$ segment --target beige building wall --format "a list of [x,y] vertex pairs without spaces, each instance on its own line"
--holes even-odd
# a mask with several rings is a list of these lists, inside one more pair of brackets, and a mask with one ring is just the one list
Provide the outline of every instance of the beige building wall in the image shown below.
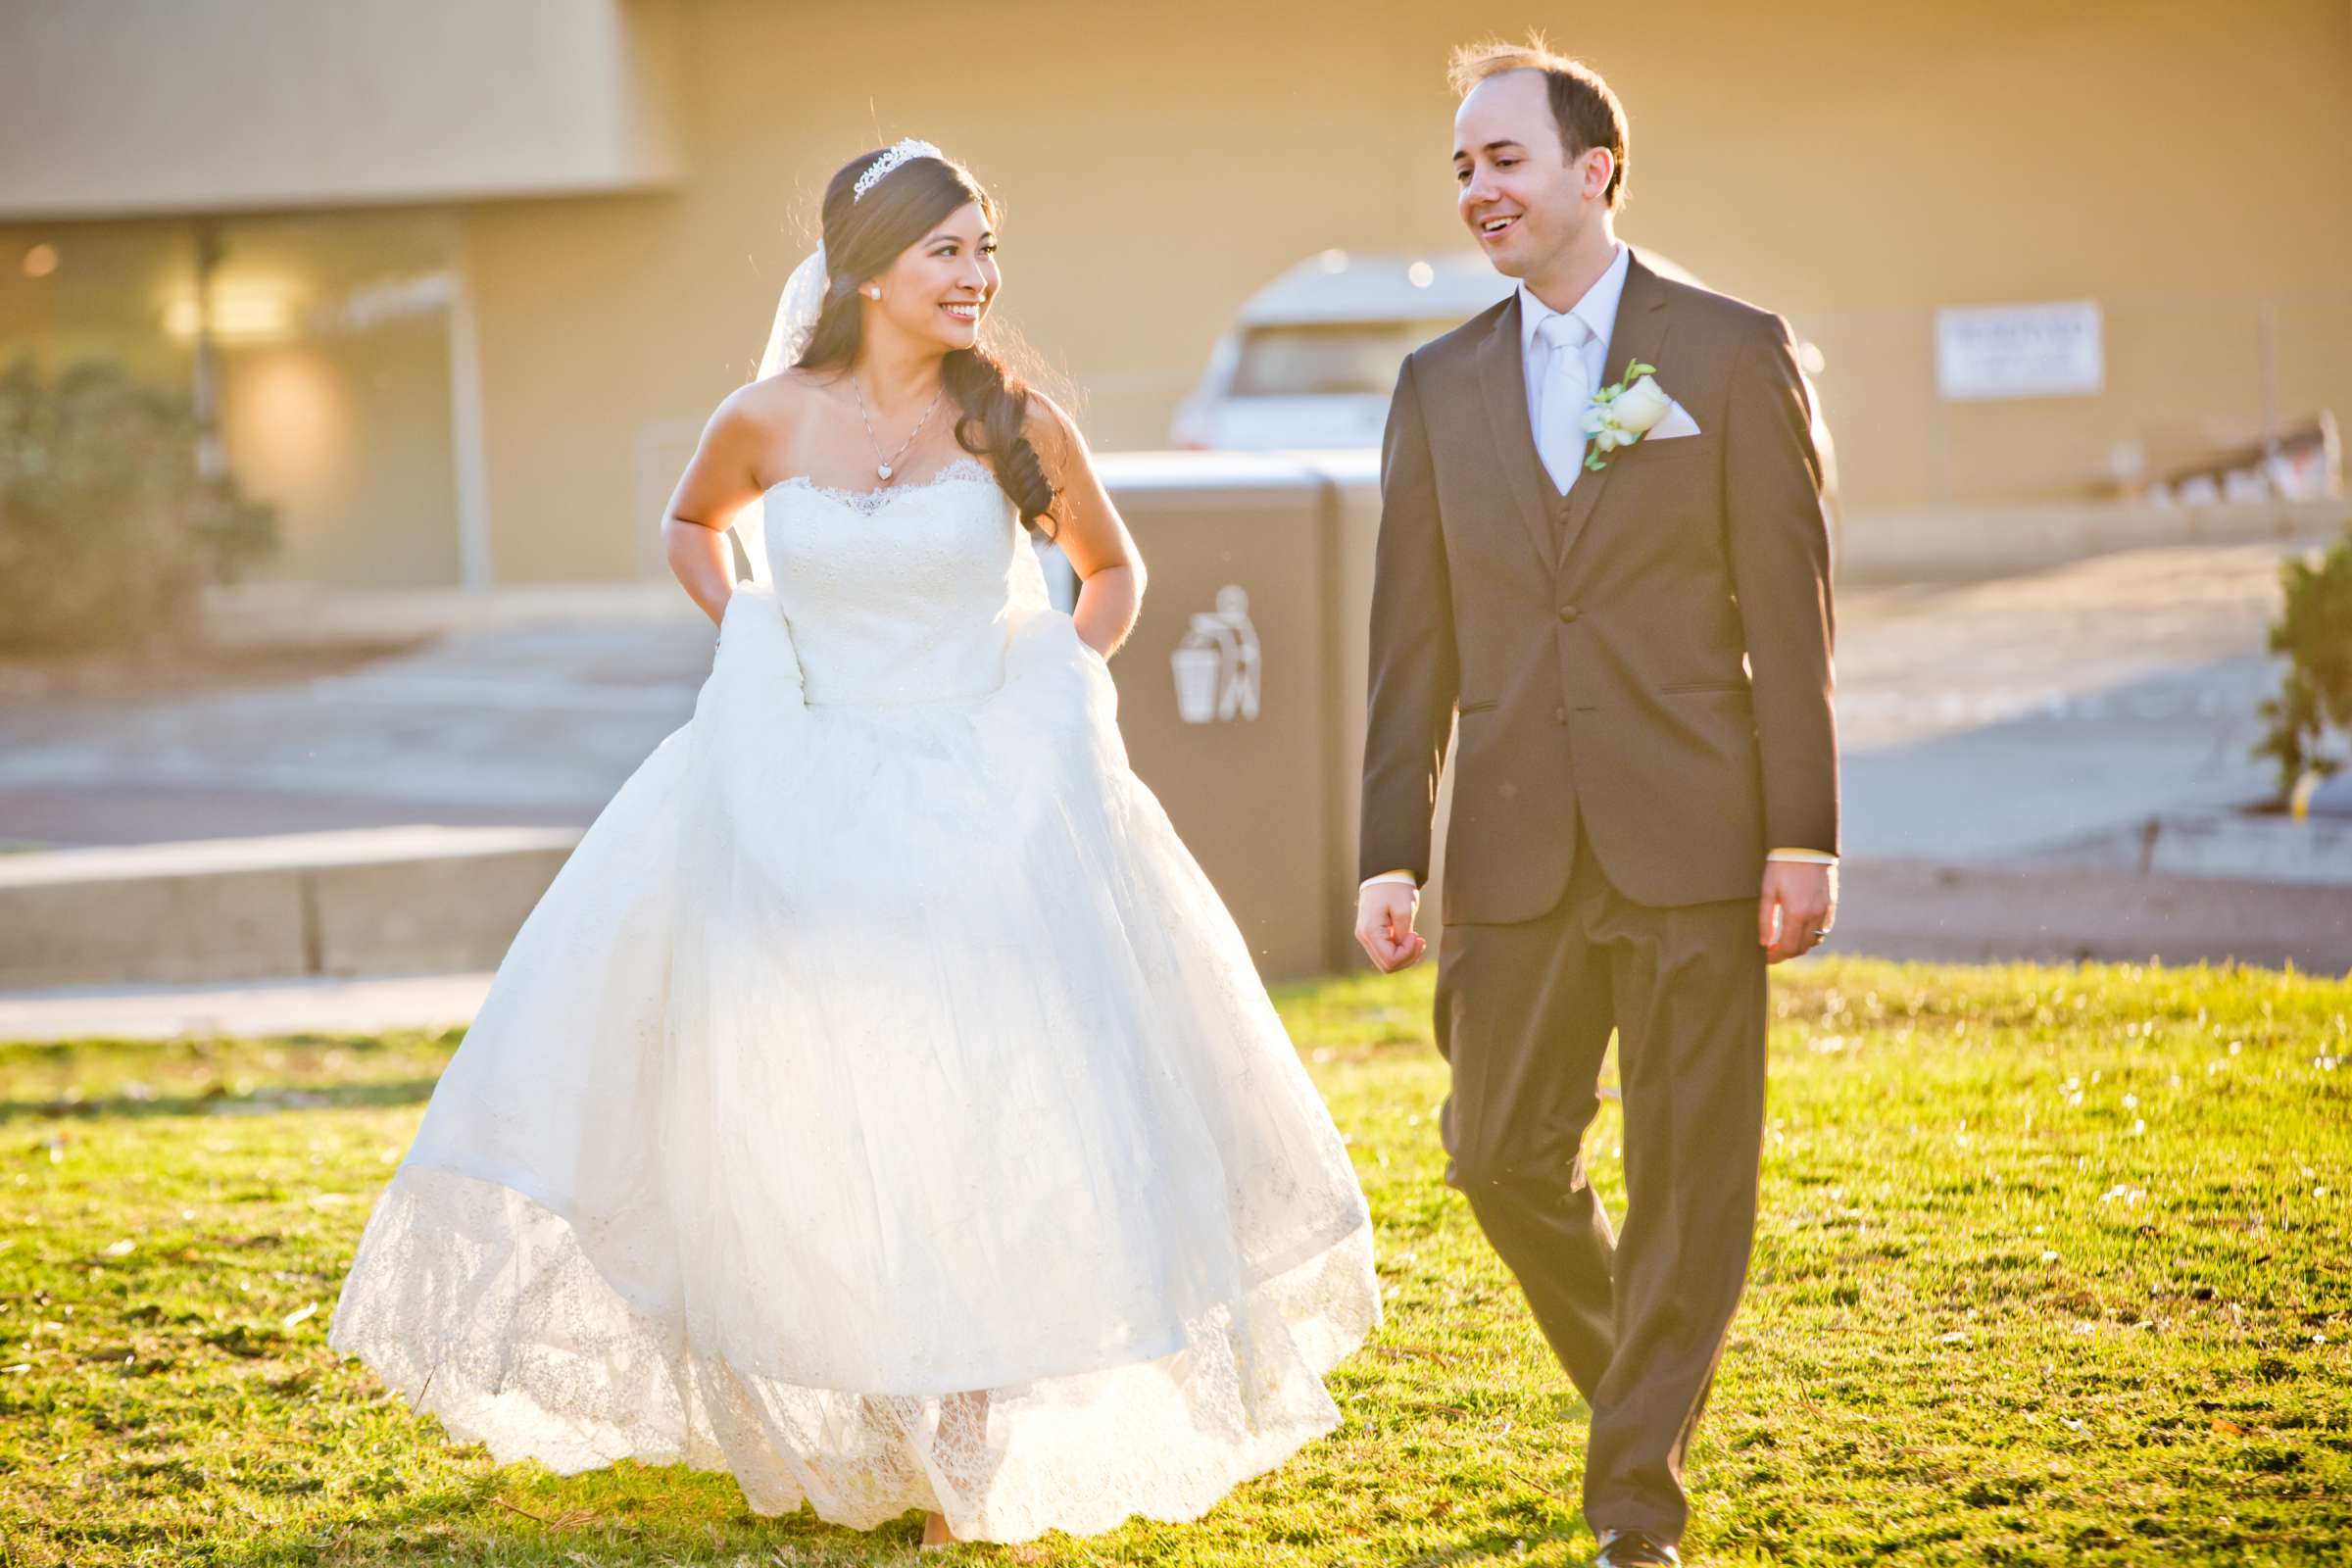
[[664,0],[10,0],[0,8],[0,217],[142,216],[649,186],[676,177],[675,100],[680,9]]
[[340,586],[399,587],[487,580],[481,452],[455,204],[480,199],[662,189],[681,174],[677,102],[685,10],[659,0],[345,0],[323,7],[307,0],[24,0],[0,7],[0,361],[27,356],[46,376],[80,359],[113,359],[158,389],[193,388],[198,236],[211,233],[221,256],[212,283],[220,432],[230,468],[249,495],[275,508],[285,550],[259,573]]
[[[0,264],[51,231],[178,213],[307,213],[335,223],[404,210],[445,224],[464,302],[445,329],[444,439],[347,396],[342,408],[420,455],[405,476],[311,473],[285,441],[230,432],[280,491],[300,480],[303,560],[347,581],[445,581],[452,559],[487,557],[489,581],[578,580],[660,572],[659,511],[709,410],[753,369],[781,280],[808,244],[822,182],[845,158],[907,133],[929,136],[974,167],[1005,207],[1004,307],[1102,449],[1160,445],[1172,410],[1240,302],[1285,267],[1321,249],[1468,248],[1452,210],[1445,55],[1461,38],[1540,24],[1608,74],[1634,122],[1625,236],[1790,318],[1826,356],[1819,382],[1838,439],[1849,511],[2094,495],[2125,443],[2164,455],[2352,402],[2352,9],[2339,0],[2271,0],[2221,9],[2174,0],[1992,1],[1967,8],[1668,0],[1634,9],[1402,4],[1102,6],[1048,0],[984,10],[910,0],[888,13],[766,0],[535,0],[488,8],[448,0],[33,3],[0,12]],[[2106,390],[2093,397],[1952,405],[1935,393],[1933,336],[1939,306],[2097,300],[2106,331]],[[391,345],[387,386],[435,374],[431,351]],[[0,324],[42,320],[37,288],[0,286]]]
[[[1719,287],[1787,313],[1820,347],[1852,509],[2084,493],[2104,481],[2113,444],[2189,432],[2253,435],[2262,414],[2265,312],[2280,416],[2352,407],[2352,10],[2336,0],[2280,0],[2230,9],[2158,0],[1989,4],[1944,11],[1839,0],[1794,8],[1675,2],[1576,14],[1515,6],[1192,4],[1120,10],[1078,4],[900,7],[886,31],[841,8],[693,0],[680,44],[686,181],[662,197],[479,205],[465,214],[480,316],[498,575],[503,579],[610,576],[648,562],[637,458],[651,426],[692,427],[753,368],[780,281],[803,251],[822,181],[846,157],[907,133],[930,137],[972,166],[1005,206],[1004,314],[1080,393],[1080,414],[1099,448],[1161,444],[1170,411],[1238,303],[1285,265],[1327,246],[1379,249],[1466,245],[1453,214],[1444,57],[1457,39],[1548,22],[1554,41],[1604,70],[1634,126],[1623,235],[1666,252]],[[1934,391],[1933,314],[1938,306],[2085,298],[2105,306],[2109,391],[2094,398],[1944,405]]]

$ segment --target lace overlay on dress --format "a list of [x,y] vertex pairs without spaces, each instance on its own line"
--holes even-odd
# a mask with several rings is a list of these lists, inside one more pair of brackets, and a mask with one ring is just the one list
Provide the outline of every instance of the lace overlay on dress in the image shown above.
[[769,488],[795,487],[841,503],[866,516],[876,515],[899,497],[938,486],[973,480],[994,485],[998,482],[992,470],[973,457],[965,454],[951,462],[928,479],[906,484],[892,484],[868,491],[819,485],[805,475],[794,475]]
[[626,1459],[732,1472],[752,1512],[772,1517],[810,1501],[824,1520],[865,1530],[916,1508],[939,1508],[965,1540],[1027,1541],[1053,1528],[1083,1536],[1114,1528],[1132,1513],[1176,1523],[1200,1517],[1238,1482],[1271,1468],[1340,1422],[1319,1378],[1365,1338],[1377,1315],[1362,1282],[1370,1267],[1368,1233],[1361,1230],[1192,1323],[1174,1354],[1098,1372],[935,1396],[869,1395],[786,1384],[699,1349],[689,1319],[635,1308],[579,1250],[577,1227],[517,1192],[450,1172],[418,1168],[396,1181],[373,1227],[380,1290],[339,1310],[333,1348],[364,1350],[378,1375],[461,1442],[481,1442],[499,1463],[533,1457],[564,1476]]

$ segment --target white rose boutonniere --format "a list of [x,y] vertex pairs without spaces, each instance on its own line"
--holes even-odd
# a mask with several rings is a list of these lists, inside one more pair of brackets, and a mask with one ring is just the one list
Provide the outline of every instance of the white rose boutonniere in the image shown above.
[[1605,457],[1620,447],[1631,446],[1673,411],[1673,401],[1654,380],[1655,367],[1634,360],[1622,380],[1595,392],[1581,423],[1592,446],[1584,463],[1588,469],[1598,470],[1606,466]]

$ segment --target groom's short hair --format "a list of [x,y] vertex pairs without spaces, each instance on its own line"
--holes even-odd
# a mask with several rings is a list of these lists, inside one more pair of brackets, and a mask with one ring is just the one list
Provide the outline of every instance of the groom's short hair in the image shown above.
[[1612,152],[1613,170],[1603,197],[1610,212],[1622,204],[1627,155],[1627,122],[1622,106],[1599,74],[1580,61],[1551,51],[1539,31],[1524,45],[1494,40],[1455,46],[1449,66],[1448,82],[1458,99],[1492,76],[1515,70],[1535,70],[1544,76],[1549,103],[1567,158],[1573,159],[1597,146]]

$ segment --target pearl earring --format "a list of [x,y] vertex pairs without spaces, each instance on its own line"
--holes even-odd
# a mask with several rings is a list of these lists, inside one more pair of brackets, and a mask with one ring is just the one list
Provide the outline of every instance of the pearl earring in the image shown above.
[[866,289],[865,291],[869,297],[877,301],[880,299],[881,292],[878,286],[874,286]]

